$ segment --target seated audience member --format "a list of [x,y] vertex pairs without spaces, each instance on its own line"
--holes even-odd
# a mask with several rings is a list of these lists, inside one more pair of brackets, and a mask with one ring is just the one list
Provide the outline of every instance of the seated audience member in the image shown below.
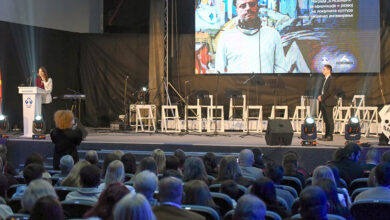
[[280,185],[281,182],[284,174],[284,171],[282,166],[274,164],[268,164],[266,169],[265,172],[265,176],[269,178],[274,182],[277,196],[278,196],[284,199],[289,207],[292,207],[292,205],[294,201],[294,196],[287,190],[283,189]]
[[266,167],[264,162],[263,159],[263,154],[259,148],[253,148],[251,149],[254,155],[254,162],[253,166],[256,167],[260,169],[264,169]]
[[316,186],[319,186],[325,193],[327,197],[328,210],[327,213],[332,214],[334,214],[342,216],[347,219],[353,219],[347,207],[340,202],[339,197],[337,192],[337,188],[335,184],[331,179],[325,178],[321,178],[316,180]]
[[390,151],[387,151],[383,153],[381,157],[381,162],[390,162]]
[[238,200],[236,208],[234,210],[233,220],[265,220],[266,210],[266,206],[262,200],[255,196],[248,194],[247,194],[243,196]]
[[181,208],[182,197],[183,195],[183,190],[182,181],[174,177],[168,177],[159,181],[159,197],[161,205],[153,207],[153,211],[157,219],[158,220],[177,220],[190,219],[194,220],[201,219],[205,219],[204,217],[198,214]]
[[21,198],[31,181],[42,178],[42,174],[44,171],[44,169],[42,165],[34,163],[33,163],[26,166],[23,171],[23,174],[26,185],[22,185],[18,186],[15,193],[13,194],[12,199],[19,198]]
[[222,181],[219,191],[221,193],[223,193],[229,196],[233,201],[234,206],[235,208],[236,202],[239,198],[240,194],[240,191],[237,184],[232,180],[227,180],[223,182]]
[[365,173],[366,172],[370,172],[379,162],[379,153],[377,149],[371,149],[367,151],[366,155],[366,159],[365,163],[361,165]]
[[0,157],[2,160],[2,171],[4,174],[8,174],[12,176],[14,176],[18,175],[17,171],[16,170],[12,164],[8,162],[7,157],[7,146],[5,145],[5,141],[4,143],[0,143]]
[[43,197],[47,196],[51,196],[57,199],[58,199],[57,195],[54,189],[51,184],[46,181],[42,179],[37,179],[32,181],[31,181],[24,193],[21,199],[21,203],[22,209],[21,213],[31,213],[32,209],[34,206],[37,200]]
[[358,195],[357,196],[355,200],[356,201],[367,199],[380,199],[389,200],[390,196],[390,188],[389,190],[390,182],[390,162],[382,162],[376,166],[375,169],[375,174],[376,182],[377,186],[371,189],[362,192]]
[[299,212],[301,216],[301,219],[325,220],[327,220],[327,198],[325,193],[320,187],[316,186],[308,186],[301,191],[299,198],[299,206],[300,204]]
[[159,149],[155,149],[152,153],[152,155],[151,155],[154,159],[157,165],[158,174],[159,173],[163,174],[162,173],[164,172],[166,163],[166,159],[165,152],[163,150]]
[[85,160],[89,162],[91,163],[89,164],[95,165],[99,167],[99,160],[98,156],[97,151],[93,150],[88,150],[85,155]]
[[337,167],[332,164],[327,164],[327,168],[328,166],[332,171],[336,185],[336,186],[341,188],[345,188],[345,187],[341,180],[339,172]]
[[203,162],[200,158],[196,157],[191,157],[187,158],[184,165],[184,169],[183,182],[187,182],[193,180],[201,180],[205,182],[207,184],[209,184],[208,179],[208,178]]
[[5,175],[1,174],[0,175],[0,204],[5,204],[8,199],[7,194],[8,185],[8,181]]
[[79,187],[81,186],[80,179],[80,173],[81,169],[91,164],[89,162],[85,160],[81,160],[75,164],[67,176],[62,180],[61,185],[62,186],[75,187]]
[[368,177],[367,184],[368,187],[374,187],[378,186],[376,179],[375,171],[376,167],[374,167],[371,171]]
[[118,201],[119,201],[125,196],[130,193],[130,192],[126,186],[122,184],[117,182],[118,183],[113,183],[108,186],[101,194],[98,201],[94,206],[94,207],[86,212],[83,217],[86,218],[93,217],[97,217],[103,220],[112,220],[113,218],[113,210]]
[[289,210],[285,207],[278,203],[276,192],[274,184],[271,179],[270,179],[266,177],[261,177],[254,182],[251,189],[251,193],[264,201],[267,207],[267,210],[273,211],[279,214],[282,218],[286,218],[290,216]]
[[217,158],[215,154],[211,152],[207,152],[202,158],[207,174],[212,176],[215,177],[217,176],[218,163]]
[[[32,163],[39,164],[43,167],[44,170],[42,174],[42,178],[51,182],[51,175],[45,170],[44,165],[44,161],[41,155],[37,153],[33,153],[29,155],[26,160],[24,166],[25,167]],[[20,175],[23,175],[23,173],[22,171]]]
[[231,156],[225,156],[221,159],[217,178],[213,182],[212,184],[219,184],[226,180],[232,180],[236,182],[236,183],[244,186],[247,187],[252,184],[251,180],[242,176],[241,170],[237,162],[235,157]]
[[351,185],[350,184],[354,179],[363,177],[363,170],[359,163],[358,163],[360,156],[361,150],[359,146],[355,143],[348,143],[343,149],[338,157],[333,163],[338,169],[340,174],[340,177],[344,179],[346,181],[347,185]]
[[[117,160],[113,161],[112,161],[107,168],[106,175],[105,173],[104,183],[101,183],[98,188],[99,188],[100,191],[102,191],[110,184],[116,182],[123,183],[124,181],[125,176],[123,163],[121,161]],[[131,192],[135,190],[131,187],[132,186],[126,185],[126,186]]]
[[184,151],[180,149],[176,149],[174,153],[174,157],[175,155],[179,160],[179,169],[182,170],[184,169],[184,163],[186,159],[186,155]]
[[29,220],[62,220],[64,219],[64,215],[61,204],[58,200],[58,199],[52,196],[45,196],[38,199],[35,203],[35,204],[32,209]]
[[134,185],[133,185],[136,192],[139,193],[143,194],[145,197],[149,202],[151,206],[158,206],[159,202],[154,198],[154,194],[157,189],[158,184],[158,180],[157,176],[153,173],[147,170],[144,170],[136,175],[134,178]]
[[174,170],[168,169],[170,170],[165,170],[163,174],[162,175],[161,179],[167,177],[175,177],[181,180],[183,179],[183,174],[182,176],[181,170]]
[[5,178],[5,184],[8,184],[4,186],[7,188],[9,188],[11,185],[18,184],[18,181],[13,177],[15,176],[13,176],[8,173],[4,171],[3,166],[3,160],[1,156],[0,154],[0,175]]
[[178,158],[175,156],[171,155],[167,155],[166,158],[166,163],[165,170],[178,170],[182,171],[179,168],[180,163]]
[[100,170],[97,166],[93,165],[88,165],[84,167],[83,167],[80,172],[80,179],[81,187],[75,191],[68,193],[65,199],[67,201],[74,201],[81,200],[93,202],[97,202],[100,194],[101,192],[98,188],[100,181]]
[[73,157],[69,155],[66,155],[62,157],[60,161],[60,168],[61,172],[62,173],[53,175],[53,177],[64,178],[69,174],[74,165]]
[[14,214],[14,212],[12,210],[9,206],[4,204],[0,204],[0,219],[4,220],[8,218],[9,216]]
[[248,149],[243,149],[245,150],[241,150],[239,156],[239,163],[241,171],[243,176],[248,176],[253,178],[256,179],[264,176],[262,170],[253,166],[254,160],[254,155],[252,151]]
[[150,204],[148,202],[142,194],[138,194],[134,193],[135,194],[129,194],[125,196],[119,201],[115,207],[113,212],[114,220],[154,220],[157,218],[156,217],[152,211]]
[[208,187],[204,181],[198,180],[193,180],[184,184],[184,197],[183,204],[188,205],[197,205],[206,206],[212,208],[221,216],[221,212],[220,207],[217,206],[214,202]]
[[128,174],[135,174],[136,172],[136,160],[135,156],[131,153],[125,153],[121,158],[121,160],[123,164],[125,169],[125,173]]
[[81,129],[76,126],[74,128],[74,117],[72,112],[68,110],[58,110],[54,115],[54,119],[56,127],[51,131],[50,136],[52,141],[55,146],[54,148],[53,161],[53,168],[59,171],[59,166],[60,158],[65,155],[71,155],[75,163],[79,162],[79,158],[77,150],[77,146],[82,142],[83,136]]
[[305,182],[305,177],[302,173],[298,171],[298,165],[299,167],[298,161],[298,157],[296,153],[292,151],[288,151],[283,155],[282,164],[284,171],[284,175],[298,178],[301,182],[302,186],[304,186]]
[[102,174],[103,179],[105,177],[105,173],[107,170],[107,168],[111,162],[115,160],[119,160],[121,159],[118,155],[118,154],[111,153],[106,155],[103,163]]
[[124,152],[121,150],[117,150],[112,153],[116,155],[120,158],[124,155]]
[[153,157],[146,157],[141,160],[138,168],[138,172],[141,172],[145,170],[148,170],[154,173],[155,173],[156,176],[158,172],[157,169],[157,165]]

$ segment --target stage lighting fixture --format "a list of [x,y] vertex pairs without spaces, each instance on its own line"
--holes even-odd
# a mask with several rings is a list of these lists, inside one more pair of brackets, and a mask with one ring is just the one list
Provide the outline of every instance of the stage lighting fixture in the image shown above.
[[33,139],[44,139],[47,137],[44,135],[46,128],[46,126],[44,121],[41,115],[38,115],[34,118],[32,132],[33,130]]
[[147,86],[143,86],[142,89],[143,92],[149,91],[148,90]]
[[304,122],[301,126],[301,136],[302,140],[301,145],[304,146],[316,146],[317,142],[316,143],[317,133],[316,124],[314,118],[310,116],[308,117],[306,117]]
[[348,144],[350,142],[359,143],[357,144],[361,143],[359,141],[361,137],[361,131],[359,119],[355,116],[354,116],[349,119],[347,124],[345,126],[345,138],[347,141]]
[[0,133],[7,132],[9,131],[9,124],[8,117],[4,115],[0,115]]

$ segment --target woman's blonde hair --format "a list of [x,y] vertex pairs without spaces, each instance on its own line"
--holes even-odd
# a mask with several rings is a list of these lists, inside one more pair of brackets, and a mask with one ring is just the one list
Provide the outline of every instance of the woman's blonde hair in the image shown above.
[[68,129],[72,127],[73,125],[73,121],[74,117],[72,112],[68,110],[59,110],[55,112],[54,117],[55,123],[57,128],[62,129]]
[[336,183],[332,170],[328,166],[322,165],[317,167],[316,167],[313,172],[312,179],[312,185],[317,185],[318,182],[320,178],[323,178],[330,179],[333,183],[337,184]]
[[85,160],[81,160],[75,164],[69,173],[63,180],[61,184],[61,186],[77,187],[81,187],[80,178],[80,172],[82,168],[90,164],[89,162]]
[[155,149],[152,153],[151,157],[152,156],[155,159],[157,166],[159,174],[160,173],[164,172],[166,164],[166,159],[165,152],[163,150],[159,149]]
[[125,174],[124,170],[124,166],[122,162],[118,160],[115,160],[111,162],[107,168],[104,181],[105,183],[105,188],[106,188],[112,183],[116,182],[123,183]]

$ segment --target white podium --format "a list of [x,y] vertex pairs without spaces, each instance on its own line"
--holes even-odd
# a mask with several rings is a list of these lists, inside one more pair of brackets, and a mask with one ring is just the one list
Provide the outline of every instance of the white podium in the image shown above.
[[23,95],[23,119],[24,135],[22,136],[28,137],[32,137],[33,134],[32,129],[33,123],[35,116],[40,115],[41,115],[42,94],[46,93],[46,91],[38,87],[18,87],[19,91],[20,92],[18,93]]

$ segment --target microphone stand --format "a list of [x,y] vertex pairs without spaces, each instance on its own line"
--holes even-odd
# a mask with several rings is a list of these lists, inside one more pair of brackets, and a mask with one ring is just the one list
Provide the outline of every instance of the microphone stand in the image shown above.
[[185,119],[185,133],[188,134],[188,117],[187,113],[188,115],[188,102],[189,100],[187,92],[187,86],[189,85],[189,81],[185,81],[185,115],[187,115],[187,116]]
[[252,72],[252,76],[243,82],[243,85],[246,85],[247,89],[247,95],[246,100],[247,98],[246,106],[243,108],[245,108],[244,111],[246,111],[246,120],[247,134],[245,135],[249,135],[250,134],[249,129],[249,110],[247,106],[248,106],[249,100],[249,82],[254,78],[255,78],[256,75],[253,73]]
[[123,99],[124,111],[125,116],[124,119],[124,130],[128,130],[128,125],[129,117],[127,109],[128,109],[127,106],[127,85],[129,76],[127,75],[125,79],[124,92],[124,101]]

